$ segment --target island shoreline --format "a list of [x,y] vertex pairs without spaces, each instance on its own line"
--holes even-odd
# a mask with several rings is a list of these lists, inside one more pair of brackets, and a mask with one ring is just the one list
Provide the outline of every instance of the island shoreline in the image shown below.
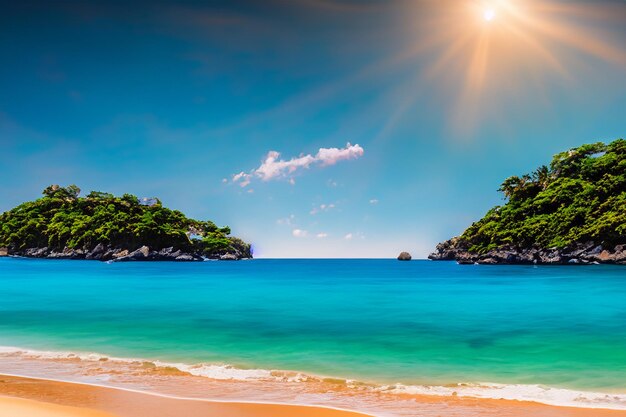
[[596,244],[592,241],[573,245],[566,248],[551,248],[547,249],[536,246],[534,247],[522,248],[511,245],[506,245],[481,253],[471,252],[461,238],[457,237],[438,244],[435,251],[429,255],[428,259],[435,261],[455,261],[460,264],[504,265],[595,265],[599,264],[618,265],[626,265],[626,243],[612,246]]

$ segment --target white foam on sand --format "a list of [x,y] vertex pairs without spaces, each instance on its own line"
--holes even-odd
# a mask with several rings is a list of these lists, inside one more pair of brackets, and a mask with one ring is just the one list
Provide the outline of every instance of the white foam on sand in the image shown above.
[[378,389],[384,392],[391,393],[418,395],[451,396],[468,397],[487,399],[499,399],[537,402],[550,405],[589,408],[601,408],[619,410],[626,410],[626,394],[615,394],[581,391],[537,385],[525,384],[471,383],[460,383],[453,386],[434,386],[404,385],[400,384],[383,386]]
[[[619,410],[626,410],[626,394],[618,394],[581,391],[530,384],[468,383],[461,383],[446,386],[410,385],[399,384],[385,385],[364,384],[356,381],[345,380],[347,386],[356,390],[366,390],[389,394],[471,397],[471,398],[512,400],[537,402],[549,405],[588,408],[597,408]],[[313,381],[323,381],[326,377],[291,371],[259,369],[244,369],[225,364],[191,364],[136,358],[121,358],[95,353],[37,350],[6,346],[0,346],[0,357],[15,357],[27,359],[52,360],[79,360],[89,362],[107,361],[108,363],[145,364],[159,368],[172,368],[192,375],[216,380],[289,382],[293,383]]]

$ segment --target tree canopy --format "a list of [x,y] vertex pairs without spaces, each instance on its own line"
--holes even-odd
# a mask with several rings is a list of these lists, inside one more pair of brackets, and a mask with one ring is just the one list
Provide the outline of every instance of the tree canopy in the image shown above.
[[480,220],[471,225],[460,237],[460,241],[472,252],[481,253],[509,244],[522,248],[534,246],[563,248],[573,243],[592,241],[609,245],[626,243],[626,140],[618,139],[609,144],[600,143],[588,144],[555,155],[549,166],[542,166],[530,174],[508,177],[499,189],[508,201],[502,206],[494,207]]
[[17,250],[46,247],[52,250],[61,251],[65,248],[78,249],[92,249],[100,243],[119,248],[133,249],[145,245],[155,250],[170,247],[197,252],[207,256],[212,256],[230,252],[236,246],[238,250],[250,252],[250,246],[239,239],[228,236],[231,232],[229,227],[218,228],[212,221],[201,221],[188,218],[182,212],[165,208],[157,198],[141,200],[130,194],[117,197],[109,193],[92,191],[84,197],[80,197],[81,189],[74,185],[63,187],[52,185],[43,190],[43,197],[33,201],[24,203],[0,215],[0,245]]

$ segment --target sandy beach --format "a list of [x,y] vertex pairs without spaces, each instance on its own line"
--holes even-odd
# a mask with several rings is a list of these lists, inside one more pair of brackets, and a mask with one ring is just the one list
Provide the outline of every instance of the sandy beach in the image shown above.
[[146,416],[157,417],[184,417],[209,416],[232,417],[285,417],[289,416],[316,417],[361,417],[365,414],[328,408],[291,405],[252,403],[222,402],[169,398],[164,396],[135,392],[119,389],[80,384],[1,375],[0,380],[0,417],[142,417]]
[[115,417],[111,414],[86,408],[72,407],[25,399],[21,398],[0,396],[0,417],[14,417],[18,416],[41,417]]
[[[82,384],[2,375],[0,379],[0,417],[181,417],[219,416],[224,417],[285,417],[292,416],[315,417],[351,417],[366,416],[366,414],[329,408],[297,405],[233,402],[223,402],[173,398],[151,393],[136,392],[120,389]],[[462,415],[469,416],[546,417],[626,417],[626,411],[620,411],[549,406],[535,403],[514,401],[431,397],[424,396],[415,400],[415,415],[425,416]]]

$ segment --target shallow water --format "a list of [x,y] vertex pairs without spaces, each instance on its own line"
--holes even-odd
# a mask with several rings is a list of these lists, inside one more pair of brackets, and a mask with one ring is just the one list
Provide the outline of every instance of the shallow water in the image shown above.
[[[51,352],[48,359],[66,358],[69,352],[94,352],[116,358],[139,358],[173,364],[194,375],[233,380],[289,379],[289,373],[272,373],[268,370],[296,371],[306,375],[319,375],[364,382],[380,391],[419,393],[427,389],[441,395],[462,394],[500,398],[545,395],[548,403],[571,403],[565,392],[589,391],[621,395],[588,399],[594,403],[626,409],[626,305],[626,268],[617,266],[461,266],[451,262],[376,260],[260,260],[237,262],[172,263],[111,263],[0,258],[0,345]],[[0,351],[0,371],[15,371],[16,348]],[[537,385],[571,390],[547,392]],[[485,382],[498,384],[489,393]],[[458,386],[459,382],[482,385]],[[37,361],[45,359],[40,351]]]

